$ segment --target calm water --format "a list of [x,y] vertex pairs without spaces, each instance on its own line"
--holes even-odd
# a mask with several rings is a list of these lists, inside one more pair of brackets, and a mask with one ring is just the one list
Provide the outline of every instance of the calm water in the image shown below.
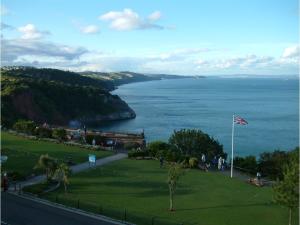
[[195,128],[200,129],[219,140],[223,145],[226,152],[231,152],[231,136],[232,114],[240,115],[250,123],[245,126],[235,125],[235,152],[239,155],[258,154],[263,151],[271,151],[275,149],[291,149],[298,145],[299,129],[298,79],[289,80],[281,79],[253,79],[215,78],[206,78],[204,79],[188,79],[155,81],[123,85],[114,92],[127,102],[137,113],[136,119],[119,122],[115,122],[103,125],[100,129],[105,130],[111,130],[140,132],[144,128],[147,140],[167,140],[173,131],[183,128]]

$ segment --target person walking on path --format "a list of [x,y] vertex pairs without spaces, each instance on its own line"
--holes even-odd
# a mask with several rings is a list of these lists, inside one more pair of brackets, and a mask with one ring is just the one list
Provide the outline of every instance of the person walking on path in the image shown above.
[[162,168],[164,163],[164,159],[161,155],[160,160],[160,168]]

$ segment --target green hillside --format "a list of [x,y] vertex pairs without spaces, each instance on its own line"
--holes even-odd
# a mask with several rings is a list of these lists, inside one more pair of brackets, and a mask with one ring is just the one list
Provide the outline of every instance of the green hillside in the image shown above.
[[27,119],[42,123],[46,122],[51,124],[62,125],[67,125],[71,122],[97,123],[106,120],[111,120],[126,119],[135,117],[134,111],[123,101],[118,96],[110,94],[108,90],[113,88],[112,84],[107,82],[82,76],[76,73],[50,69],[42,69],[22,67],[1,68],[1,88],[2,124],[5,126],[11,126],[17,119]]

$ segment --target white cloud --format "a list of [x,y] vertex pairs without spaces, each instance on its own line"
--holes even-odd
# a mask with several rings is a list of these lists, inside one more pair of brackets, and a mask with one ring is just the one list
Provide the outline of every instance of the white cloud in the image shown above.
[[149,15],[148,18],[150,21],[156,21],[160,19],[161,17],[162,16],[160,11],[155,11]]
[[[126,31],[138,29],[164,29],[164,27],[153,23],[155,21],[151,20],[146,20],[140,17],[137,13],[130,9],[125,9],[122,11],[111,11],[100,16],[99,15],[99,19],[105,21],[109,21],[111,29],[117,30],[120,31]],[[156,18],[161,17],[159,16],[157,11],[153,13],[148,17]]]
[[299,45],[295,45],[295,46],[288,47],[285,49],[284,50],[282,56],[284,58],[290,58],[299,57],[300,53],[300,47]]
[[86,26],[80,28],[82,29],[80,29],[82,33],[87,34],[96,34],[100,32],[100,28],[98,26],[94,25],[88,25]]
[[37,40],[15,39],[1,39],[1,53],[2,57],[1,61],[3,65],[13,65],[20,61],[20,59],[26,59],[31,62],[36,61],[40,61],[43,59],[48,59],[48,62],[55,61],[71,61],[79,59],[83,55],[89,52],[88,50],[82,47],[75,47],[49,42]]
[[18,31],[22,33],[21,39],[28,39],[26,40],[33,39],[38,39],[42,38],[46,35],[51,34],[47,31],[41,31],[36,28],[33,24],[28,24],[24,26],[18,28]]
[[[231,68],[242,69],[252,68],[263,67],[268,66],[274,62],[274,58],[273,57],[265,56],[258,56],[251,54],[253,55],[248,55],[240,57],[234,57],[223,59],[216,59],[208,61],[205,61],[205,66],[210,68],[217,69],[233,69]],[[204,60],[200,60],[195,62],[196,64],[201,66],[199,68],[203,65]]]

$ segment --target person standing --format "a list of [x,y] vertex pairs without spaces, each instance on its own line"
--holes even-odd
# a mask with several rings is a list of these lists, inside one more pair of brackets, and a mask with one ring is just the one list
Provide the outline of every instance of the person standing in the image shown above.
[[261,173],[258,171],[256,175],[258,184],[260,185],[261,183]]
[[205,154],[202,154],[201,159],[202,163],[205,164],[206,160]]
[[221,170],[222,164],[222,157],[219,157],[218,162],[218,170]]

